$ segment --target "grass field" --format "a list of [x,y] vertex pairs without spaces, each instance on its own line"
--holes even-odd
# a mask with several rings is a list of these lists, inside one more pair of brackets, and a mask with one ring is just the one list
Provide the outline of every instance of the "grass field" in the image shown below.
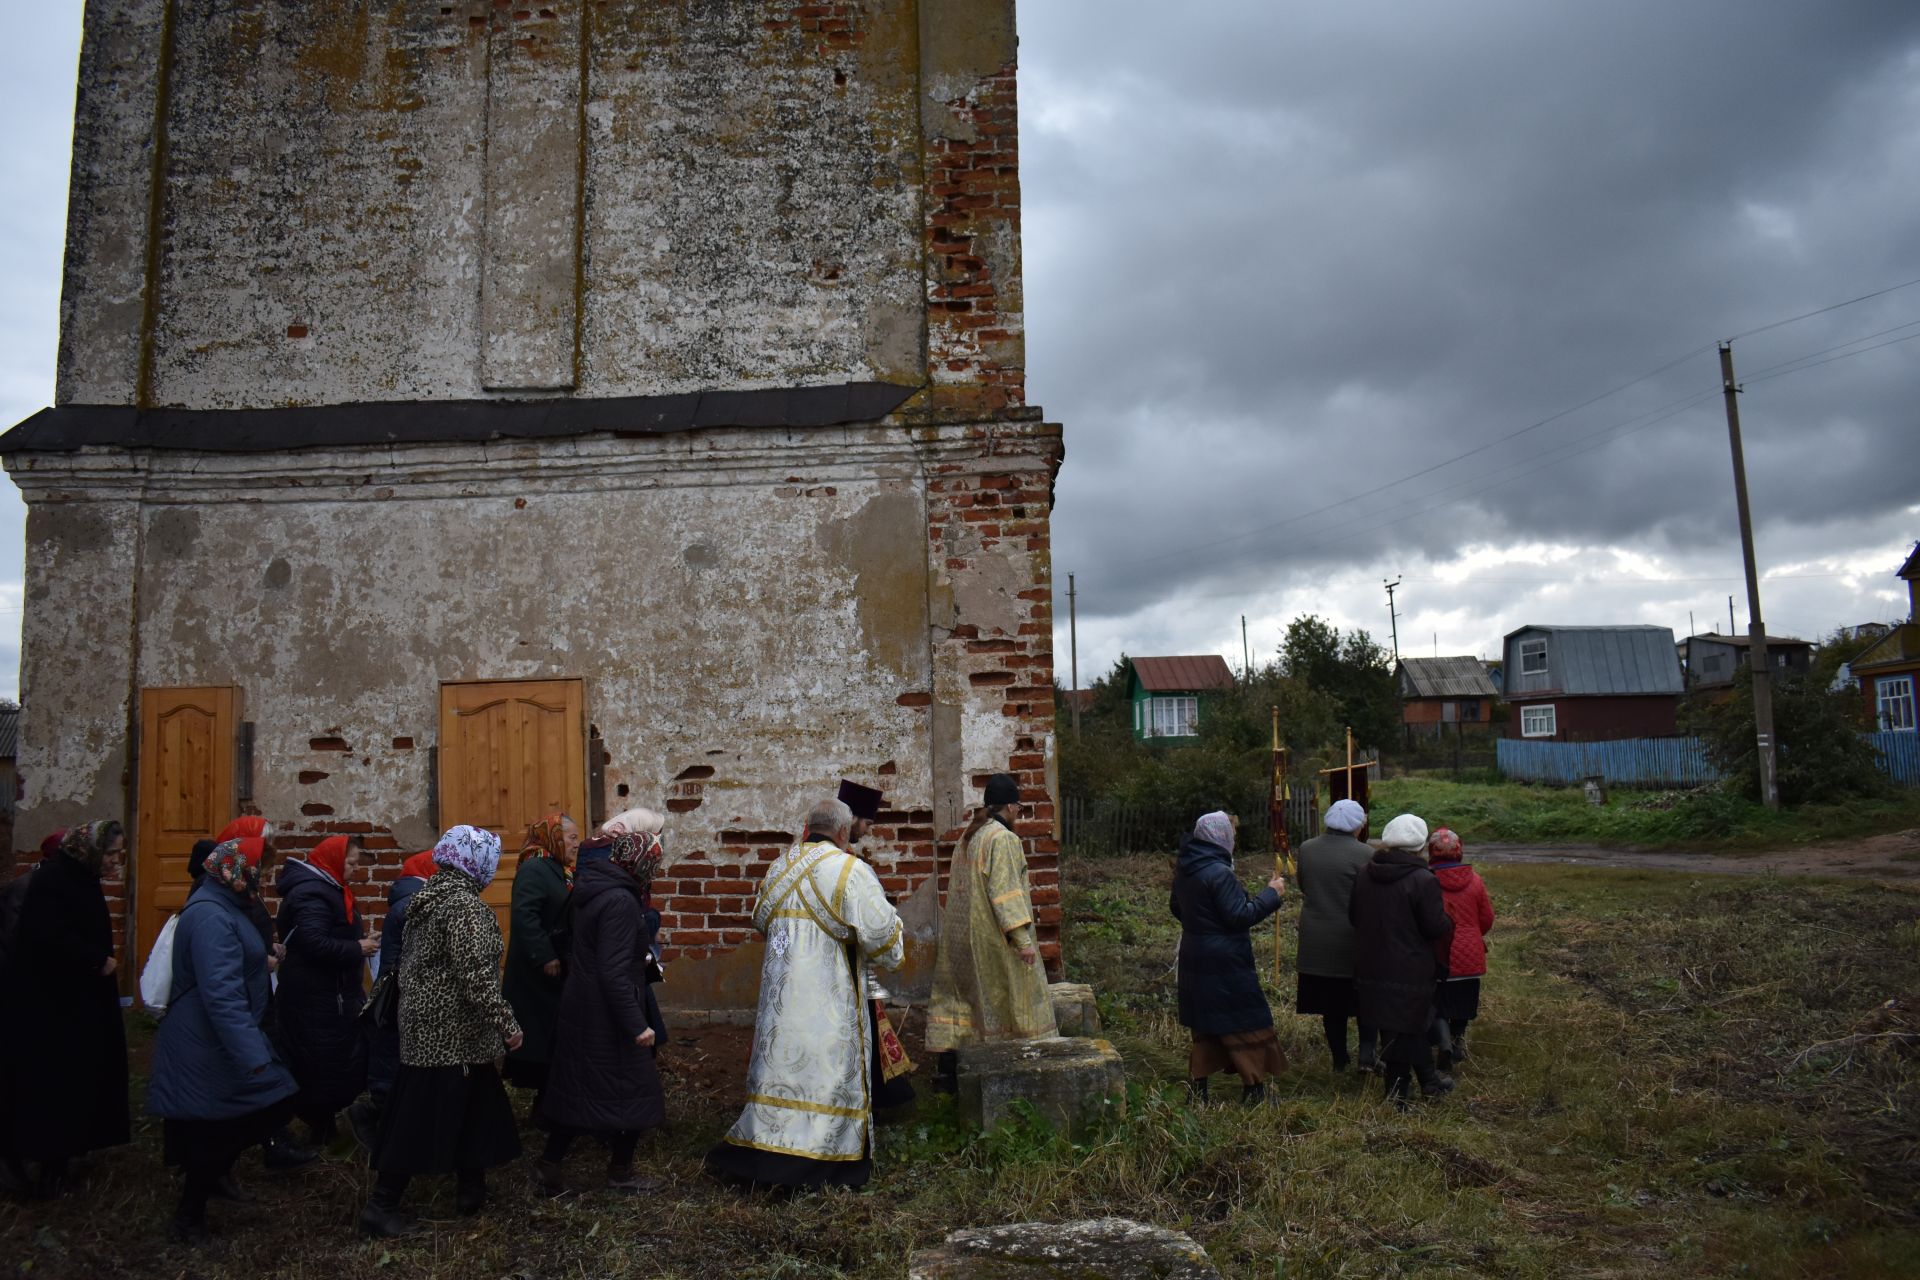
[[1451,825],[1470,842],[1566,842],[1652,849],[1732,850],[1785,847],[1865,836],[1920,826],[1920,788],[1896,789],[1884,798],[1815,804],[1773,812],[1756,803],[1709,788],[1685,793],[1614,789],[1604,809],[1588,804],[1581,789],[1505,782],[1459,781],[1410,775],[1381,780],[1371,790],[1372,809],[1383,816],[1407,811],[1421,814],[1433,825]]
[[[1429,1276],[1920,1276],[1920,896],[1908,886],[1521,866],[1486,871],[1499,910],[1484,1014],[1453,1097],[1402,1116],[1379,1102],[1379,1086],[1325,1071],[1316,1026],[1288,1014],[1293,974],[1285,963],[1272,992],[1292,1066],[1272,1107],[1192,1109],[1180,1098],[1186,1039],[1174,1020],[1165,860],[1138,858],[1080,862],[1067,870],[1068,977],[1096,984],[1111,1037],[1127,1056],[1132,1083],[1128,1119],[1080,1146],[1028,1129],[980,1137],[960,1131],[943,1105],[883,1131],[870,1190],[779,1201],[739,1196],[704,1179],[698,1157],[733,1117],[701,1037],[671,1070],[671,1127],[651,1149],[671,1188],[651,1201],[617,1201],[598,1191],[556,1204],[533,1197],[522,1169],[496,1171],[497,1204],[479,1220],[443,1221],[423,1239],[378,1246],[355,1241],[350,1228],[368,1175],[345,1156],[298,1176],[269,1179],[249,1157],[241,1172],[261,1203],[214,1209],[219,1245],[196,1256],[164,1243],[172,1181],[157,1163],[157,1126],[93,1165],[81,1195],[62,1204],[0,1207],[0,1265],[24,1276],[362,1277],[902,1277],[908,1253],[963,1225],[1123,1214],[1192,1232],[1229,1277]],[[451,1189],[421,1187],[422,1208],[444,1212]],[[1271,982],[1272,931],[1255,936]],[[569,1171],[588,1183],[593,1162],[583,1149]]]

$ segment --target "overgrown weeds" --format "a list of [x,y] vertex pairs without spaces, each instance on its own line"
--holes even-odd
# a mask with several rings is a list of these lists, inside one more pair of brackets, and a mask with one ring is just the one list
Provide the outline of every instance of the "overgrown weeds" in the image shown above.
[[[1255,934],[1257,953],[1292,1065],[1268,1106],[1246,1111],[1231,1099],[1197,1110],[1184,1099],[1186,1039],[1173,1014],[1166,860],[1116,857],[1068,866],[1066,892],[1068,977],[1093,983],[1130,1073],[1127,1116],[1076,1142],[1028,1118],[986,1137],[967,1131],[946,1099],[925,1098],[912,1119],[880,1129],[875,1181],[867,1192],[780,1200],[735,1194],[705,1179],[698,1158],[732,1120],[734,1103],[669,1064],[670,1128],[650,1149],[671,1190],[639,1203],[591,1190],[558,1204],[535,1197],[521,1170],[496,1172],[497,1204],[478,1220],[452,1219],[449,1188],[423,1183],[414,1194],[439,1220],[427,1238],[378,1246],[355,1241],[350,1226],[368,1175],[345,1154],[303,1175],[271,1180],[249,1156],[242,1173],[261,1203],[214,1210],[221,1246],[197,1257],[166,1246],[161,1231],[173,1185],[158,1165],[158,1126],[144,1127],[136,1147],[95,1161],[80,1196],[57,1205],[0,1207],[0,1257],[17,1275],[260,1277],[424,1276],[902,1277],[908,1254],[960,1226],[1120,1214],[1191,1232],[1234,1277],[1749,1275],[1920,1275],[1920,1228],[1915,1222],[1913,993],[1920,990],[1920,897],[1898,888],[1767,878],[1705,883],[1675,874],[1525,866],[1485,869],[1501,917],[1492,938],[1493,969],[1457,1094],[1402,1116],[1381,1103],[1378,1084],[1328,1072],[1316,1022],[1290,1016],[1295,902],[1282,909],[1279,969],[1269,928]],[[585,1143],[569,1173],[588,1188],[598,1174]]]

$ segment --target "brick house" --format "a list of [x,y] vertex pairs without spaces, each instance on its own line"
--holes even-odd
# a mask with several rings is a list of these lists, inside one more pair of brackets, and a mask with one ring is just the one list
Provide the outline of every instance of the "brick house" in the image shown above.
[[870,848],[910,927],[909,991],[925,978],[941,867],[986,774],[1009,769],[1023,782],[1043,953],[1058,970],[1049,521],[1062,435],[1025,398],[1013,0],[693,6],[565,0],[526,10],[476,0],[183,7],[166,0],[88,0],[80,68],[55,403],[0,438],[0,455],[28,503],[19,847],[75,820],[118,815],[130,824],[128,975],[185,893],[186,848],[242,807],[273,819],[295,850],[337,831],[361,835],[379,861],[356,891],[376,917],[401,858],[456,821],[492,827],[515,849],[529,819],[553,807],[590,822],[637,802],[671,811],[660,897],[680,1009],[730,1017],[754,1003],[760,956],[747,912],[762,869],[793,840],[805,808],[844,775],[884,789],[889,803]]
[[1233,689],[1235,680],[1225,660],[1217,654],[1208,655],[1128,658],[1128,690],[1134,736],[1137,740],[1190,738],[1198,735],[1206,695]]
[[1910,613],[1907,622],[1890,627],[1871,647],[1861,652],[1849,666],[1852,676],[1859,681],[1867,722],[1880,731],[1913,732],[1917,728],[1916,696],[1920,689],[1920,542],[1896,574],[1908,584]]
[[1597,741],[1677,735],[1677,705],[1684,686],[1672,630],[1656,626],[1568,626],[1528,625],[1509,633],[1504,640],[1505,697],[1510,709],[1505,736],[1560,741]]

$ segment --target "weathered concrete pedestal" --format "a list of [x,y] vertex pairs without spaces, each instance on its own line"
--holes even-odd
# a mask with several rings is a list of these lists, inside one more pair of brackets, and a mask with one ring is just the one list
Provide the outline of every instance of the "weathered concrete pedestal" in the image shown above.
[[1083,1135],[1103,1118],[1122,1116],[1125,1111],[1125,1082],[1122,1056],[1105,1039],[1061,1038],[1031,1041],[996,1041],[960,1048],[957,1069],[958,1110],[961,1118],[988,1130],[1011,1118],[1013,1103],[1025,1101],[1064,1134]]
[[1090,985],[1078,983],[1059,982],[1050,984],[1048,990],[1059,1034],[1064,1037],[1083,1037],[1098,1036],[1102,1030],[1095,994]]
[[1035,1223],[964,1229],[950,1234],[942,1246],[913,1253],[909,1260],[909,1280],[1152,1280],[1220,1280],[1204,1249],[1186,1235],[1127,1219],[1109,1218],[1056,1224]]

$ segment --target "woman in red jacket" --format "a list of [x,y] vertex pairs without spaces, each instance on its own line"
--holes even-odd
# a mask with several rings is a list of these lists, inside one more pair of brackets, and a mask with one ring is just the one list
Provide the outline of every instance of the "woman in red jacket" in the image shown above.
[[1468,1024],[1477,1016],[1481,982],[1486,970],[1486,936],[1496,919],[1484,881],[1463,860],[1463,845],[1457,834],[1444,827],[1433,830],[1428,843],[1429,866],[1442,886],[1444,907],[1454,926],[1447,961],[1448,976],[1438,984],[1436,1015],[1447,1022],[1452,1038],[1451,1061],[1461,1061],[1467,1057],[1465,1037]]

